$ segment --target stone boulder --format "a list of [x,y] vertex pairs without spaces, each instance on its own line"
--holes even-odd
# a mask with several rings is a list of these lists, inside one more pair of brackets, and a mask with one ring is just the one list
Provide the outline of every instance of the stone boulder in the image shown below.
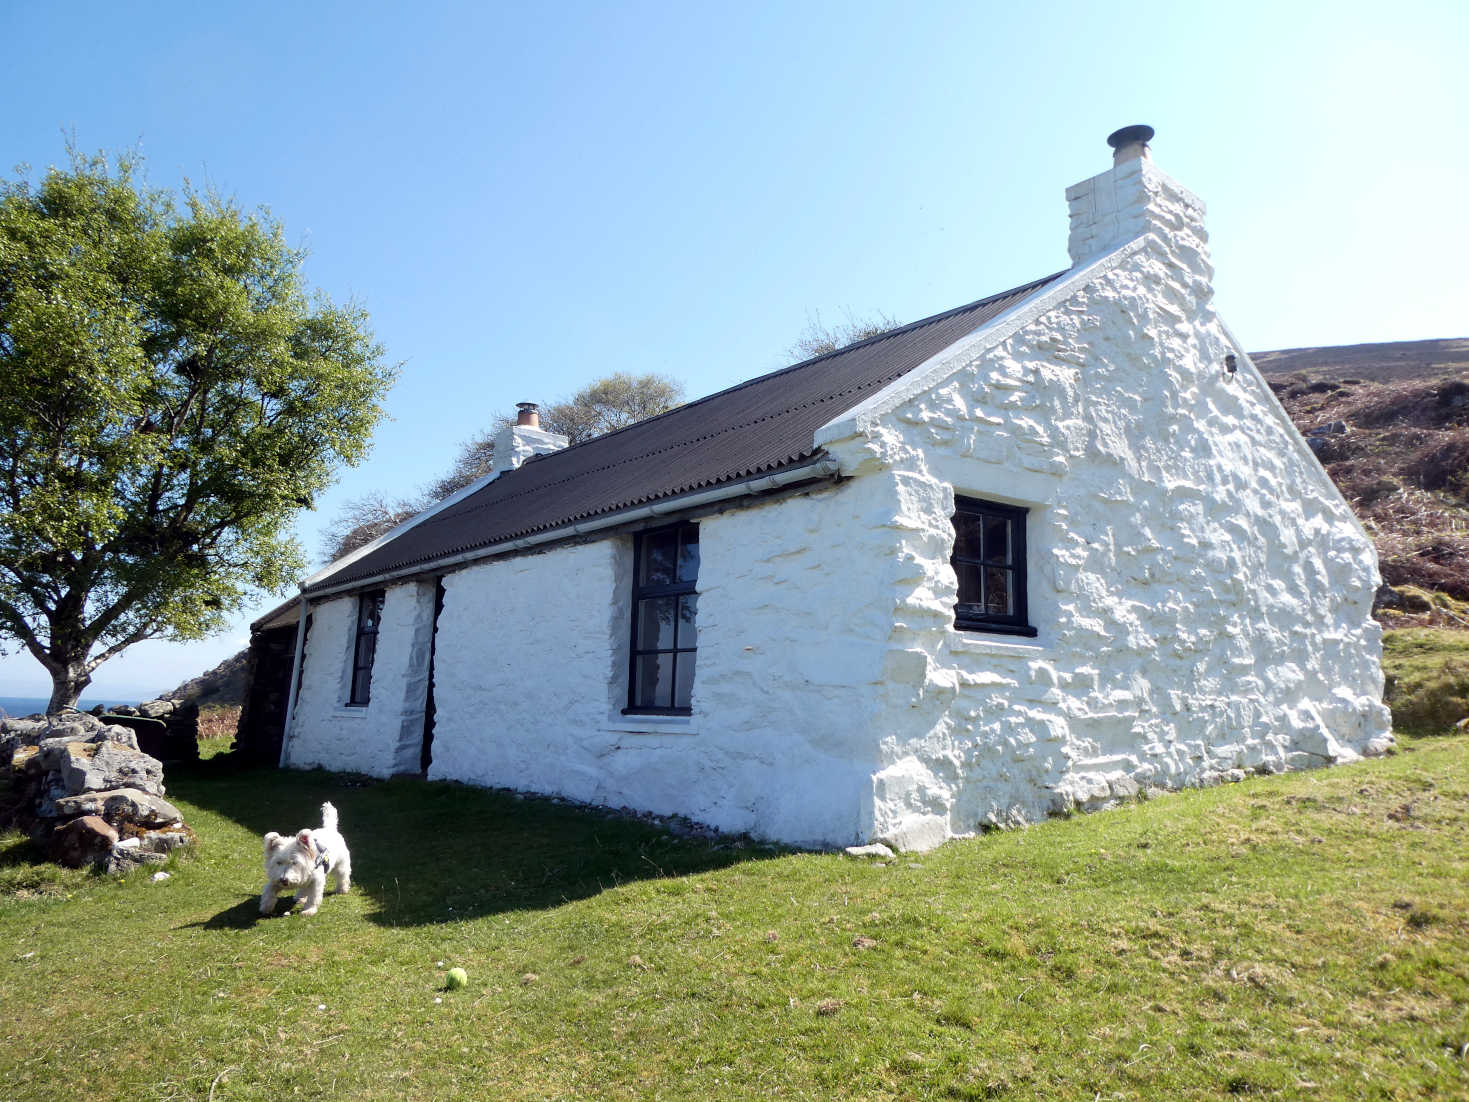
[[75,741],[64,739],[49,739],[40,745],[40,762],[43,769],[56,773],[68,795],[127,787],[162,796],[164,792],[162,764],[156,759],[123,743],[109,739],[96,742]]
[[0,827],[19,826],[46,844],[54,860],[77,867],[89,863],[113,873],[165,861],[170,851],[195,839],[176,807],[164,799],[163,763],[140,750],[133,731],[93,715],[69,711],[56,715],[0,720],[0,782],[7,782],[10,790]]
[[129,823],[147,827],[159,827],[182,822],[182,815],[175,806],[158,796],[133,788],[121,788],[108,791],[92,791],[56,799],[55,805],[58,816],[64,818],[75,816],[98,816],[113,825]]
[[116,829],[95,815],[86,815],[70,821],[59,827],[51,834],[49,852],[52,860],[67,867],[79,868],[85,865],[105,862],[109,857],[113,847],[120,839]]
[[138,743],[132,732],[124,727],[106,724],[85,713],[70,712],[51,716],[0,719],[0,758],[8,758],[15,749],[25,746],[37,746],[51,740],[90,742],[109,740],[119,742],[133,749],[138,749]]

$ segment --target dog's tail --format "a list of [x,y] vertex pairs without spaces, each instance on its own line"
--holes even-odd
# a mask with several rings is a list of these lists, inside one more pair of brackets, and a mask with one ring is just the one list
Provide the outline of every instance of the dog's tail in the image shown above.
[[338,814],[333,804],[329,802],[325,802],[321,807],[321,811],[324,828],[330,830],[337,830],[338,826]]

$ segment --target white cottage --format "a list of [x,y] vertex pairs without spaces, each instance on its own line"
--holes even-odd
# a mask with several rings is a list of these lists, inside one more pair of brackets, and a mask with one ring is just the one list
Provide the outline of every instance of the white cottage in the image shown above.
[[1203,203],[1153,166],[1145,126],[1113,134],[1114,166],[1068,190],[1070,269],[776,372],[577,447],[537,428],[532,408],[497,441],[492,475],[306,581],[300,601],[273,621],[292,684],[280,763],[459,780],[688,816],[723,829],[811,845],[885,840],[908,850],[1079,806],[1104,806],[1147,785],[1173,787],[1353,759],[1391,745],[1371,602],[1378,577],[1372,544],[1213,307]]

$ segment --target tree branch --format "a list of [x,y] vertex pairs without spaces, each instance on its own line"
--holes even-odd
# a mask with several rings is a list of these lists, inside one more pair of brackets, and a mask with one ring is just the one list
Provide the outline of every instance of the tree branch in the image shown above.
[[36,636],[24,615],[9,602],[0,600],[0,622],[4,623],[8,633],[19,639],[28,652],[50,671],[54,666],[46,648]]

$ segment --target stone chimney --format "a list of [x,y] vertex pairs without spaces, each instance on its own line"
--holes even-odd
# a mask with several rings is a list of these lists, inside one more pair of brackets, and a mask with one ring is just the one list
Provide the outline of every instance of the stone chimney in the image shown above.
[[501,429],[494,438],[492,467],[491,472],[496,477],[518,467],[533,456],[556,451],[567,447],[569,441],[566,436],[545,431],[539,427],[538,406],[534,403],[522,402],[517,404],[516,422]]
[[1208,258],[1203,202],[1156,167],[1152,161],[1149,144],[1155,132],[1151,126],[1135,125],[1117,130],[1106,139],[1114,151],[1111,169],[1066,189],[1070,218],[1068,250],[1074,267],[1089,262],[1136,238],[1152,232],[1168,241],[1170,249],[1179,251],[1185,264],[1208,277],[1213,274]]

